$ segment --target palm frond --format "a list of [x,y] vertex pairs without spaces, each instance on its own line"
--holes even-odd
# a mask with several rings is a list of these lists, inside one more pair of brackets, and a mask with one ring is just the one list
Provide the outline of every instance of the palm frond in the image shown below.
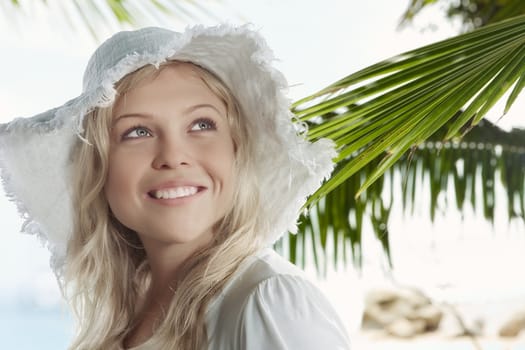
[[[387,262],[391,263],[389,243],[389,217],[395,196],[402,196],[395,203],[400,201],[404,211],[409,216],[413,215],[415,206],[428,209],[429,217],[434,220],[438,212],[453,208],[464,214],[468,211],[480,213],[487,221],[494,222],[496,203],[506,206],[509,220],[516,218],[525,222],[525,130],[517,129],[507,132],[484,119],[460,140],[442,141],[449,130],[444,126],[430,138],[401,157],[386,173],[373,183],[357,198],[354,193],[375,170],[378,160],[374,160],[321,199],[309,212],[308,216],[303,216],[297,236],[290,235],[286,254],[291,261],[304,267],[305,261],[312,261],[321,275],[327,269],[326,265],[333,257],[333,267],[352,261],[354,265],[361,266],[362,261],[361,240],[364,226],[370,227],[383,246]],[[304,237],[324,230],[328,233],[324,239],[332,244],[326,250],[317,240],[308,244],[298,245],[294,242],[305,242]],[[502,186],[506,198],[496,198],[496,186]],[[337,166],[344,167],[348,159]],[[347,253],[348,249],[351,253],[352,260]]]
[[[503,94],[513,87],[506,105],[505,114],[517,98],[525,84],[525,15],[399,55],[361,70],[295,103],[292,110],[300,120],[310,123],[308,137],[313,141],[323,137],[333,139],[339,150],[336,169],[332,177],[307,201],[310,208],[307,216],[303,216],[298,237],[288,239],[290,259],[302,264],[310,254],[320,273],[324,272],[330,256],[335,268],[341,260],[346,265],[351,254],[354,265],[360,266],[363,254],[361,246],[362,229],[365,224],[371,226],[384,248],[387,259],[391,263],[388,236],[388,221],[395,194],[400,195],[405,212],[412,212],[423,191],[428,191],[430,219],[434,220],[445,192],[454,189],[456,208],[463,213],[467,201],[474,210],[481,210],[486,220],[493,221],[496,200],[495,185],[498,178],[506,193],[509,218],[519,217],[524,219],[525,130],[515,130],[508,133],[481,119]],[[305,237],[311,237],[312,247],[304,246]],[[293,260],[300,255],[301,261]]]
[[[302,264],[310,255],[320,271],[325,270],[329,255],[337,266],[339,257],[348,262],[347,251],[351,251],[354,264],[359,266],[362,261],[361,241],[363,226],[370,225],[380,241],[390,262],[388,222],[395,193],[401,193],[404,210],[410,213],[424,191],[428,191],[430,219],[434,219],[440,209],[440,200],[450,191],[454,192],[456,208],[462,212],[467,207],[481,211],[486,220],[493,221],[496,202],[495,184],[499,180],[506,192],[509,218],[525,218],[524,204],[525,132],[521,130],[505,132],[483,119],[489,109],[511,88],[505,112],[512,106],[525,84],[525,15],[399,55],[361,70],[295,103],[292,109],[299,119],[310,124],[308,136],[313,141],[323,137],[333,139],[340,151],[334,175],[309,200],[309,216],[302,217],[301,235],[288,243],[291,260]],[[300,236],[313,236],[311,246],[293,243],[309,241]],[[294,260],[299,255],[302,261]]]
[[54,8],[62,14],[57,20],[63,21],[71,28],[75,30],[87,30],[96,41],[108,35],[107,31],[111,32],[112,30],[140,26],[149,22],[164,23],[175,20],[185,24],[203,18],[215,18],[214,14],[198,2],[191,0],[75,0],[68,1],[54,0],[43,0],[30,2],[26,1],[11,0],[10,7],[6,6],[0,7],[3,12],[12,11],[20,13],[26,8],[40,3],[49,8]]
[[[525,72],[525,15],[402,54],[359,71],[294,104],[292,109],[299,119],[306,121],[322,118],[322,122],[310,125],[309,138],[315,140],[322,137],[333,139],[339,148],[340,154],[336,161],[340,163],[352,156],[309,200],[309,204],[314,203],[342,184],[346,180],[375,159],[381,158],[375,169],[357,191],[357,195],[364,191],[411,148],[427,139],[445,124],[449,125],[447,139],[457,136],[460,129],[468,123],[475,126],[505,92],[514,85],[514,89],[507,103],[509,107],[523,87],[523,76]],[[458,118],[452,119],[460,110],[465,110]],[[336,113],[343,109],[345,113]]]
[[464,0],[460,1],[422,0],[410,0],[409,4],[405,12],[402,16],[400,24],[402,26],[410,22],[425,8],[442,4],[441,8],[445,13],[448,18],[461,18],[464,29],[471,29],[483,26],[509,18],[525,14],[525,3],[521,0]]

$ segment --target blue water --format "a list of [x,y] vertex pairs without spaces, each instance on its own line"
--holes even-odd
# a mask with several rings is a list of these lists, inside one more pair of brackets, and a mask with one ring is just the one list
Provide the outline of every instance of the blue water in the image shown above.
[[41,308],[29,306],[0,306],[0,348],[8,350],[57,350],[66,349],[71,339],[73,326],[70,315],[65,311],[58,308]]

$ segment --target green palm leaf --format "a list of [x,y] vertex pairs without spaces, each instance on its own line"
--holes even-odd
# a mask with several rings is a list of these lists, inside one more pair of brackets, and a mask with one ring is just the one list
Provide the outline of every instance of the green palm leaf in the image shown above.
[[[333,266],[350,261],[346,253],[347,248],[351,250],[354,264],[360,266],[362,261],[361,242],[363,226],[368,224],[382,244],[387,262],[391,263],[388,232],[389,217],[392,206],[401,202],[405,214],[412,215],[415,204],[428,209],[429,216],[433,221],[438,212],[451,207],[443,207],[443,198],[455,204],[455,208],[462,213],[474,211],[491,223],[495,218],[496,203],[506,202],[509,220],[516,218],[525,221],[525,130],[515,129],[509,132],[500,129],[488,121],[482,120],[478,125],[473,127],[461,140],[443,141],[444,137],[449,131],[447,125],[441,128],[427,140],[404,155],[376,181],[371,184],[358,198],[355,193],[375,170],[380,160],[375,159],[321,199],[302,221],[297,236],[289,236],[298,241],[303,241],[304,236],[320,230],[319,223],[323,220],[329,223],[324,229],[328,232],[327,241],[339,241],[328,250],[320,250],[319,241],[310,244],[294,245],[290,239],[287,256],[294,262],[304,266],[304,260],[312,260],[322,274],[328,259],[337,256],[333,261]],[[496,185],[503,188],[506,198],[496,198]],[[394,193],[402,195],[394,205]],[[339,167],[344,167],[349,160],[340,161]],[[460,118],[459,113],[453,120]],[[428,198],[428,202],[421,201]],[[295,259],[299,255],[301,260]]]
[[[424,141],[445,124],[451,123],[446,138],[457,136],[461,127],[470,122],[473,126],[482,119],[491,106],[521,77],[508,102],[509,107],[523,86],[522,77],[525,73],[525,15],[481,29],[405,53],[357,72],[294,104],[292,109],[301,120],[306,121],[321,117],[323,121],[318,124],[312,124],[309,133],[310,139],[325,137],[333,139],[339,147],[340,155],[335,161],[341,162],[353,154],[358,153],[310,198],[309,204],[314,203],[334,189],[373,160],[382,157],[376,169],[361,186],[357,194],[365,190],[401,157],[410,148]],[[451,121],[458,111],[463,110],[461,117]],[[343,108],[346,112],[332,115]]]
[[[405,53],[363,69],[295,103],[292,109],[297,117],[310,125],[308,136],[312,140],[326,137],[334,140],[340,152],[334,174],[306,203],[314,208],[304,220],[300,236],[307,232],[327,232],[320,236],[334,243],[330,251],[290,245],[289,251],[304,258],[311,253],[315,264],[326,263],[326,256],[342,256],[345,261],[347,246],[352,250],[354,264],[361,265],[361,238],[363,223],[368,220],[385,251],[389,262],[388,223],[395,187],[402,187],[402,202],[406,212],[412,210],[419,194],[426,190],[430,191],[429,215],[433,221],[439,209],[439,198],[445,196],[449,188],[454,192],[457,210],[463,211],[467,201],[489,221],[494,220],[495,200],[495,181],[499,178],[507,193],[508,218],[517,217],[525,218],[524,207],[525,133],[516,129],[508,134],[486,121],[476,126],[501,96],[514,86],[507,101],[505,112],[510,108],[525,85],[525,16],[521,16],[456,37]],[[327,246],[320,243],[317,248]],[[394,180],[401,174],[401,180]]]

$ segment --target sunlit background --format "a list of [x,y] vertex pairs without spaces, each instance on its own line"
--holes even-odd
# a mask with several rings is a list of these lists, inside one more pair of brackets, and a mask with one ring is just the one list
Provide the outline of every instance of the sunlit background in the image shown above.
[[[466,320],[482,319],[485,323],[485,335],[492,339],[497,332],[498,322],[517,307],[525,308],[525,280],[522,268],[525,264],[525,231],[522,221],[508,221],[503,203],[493,225],[486,222],[473,210],[463,216],[454,211],[444,209],[432,225],[427,210],[418,205],[413,216],[406,216],[394,205],[390,221],[390,239],[394,270],[389,270],[380,245],[374,237],[370,226],[365,228],[363,240],[364,265],[361,271],[350,266],[328,271],[326,278],[318,278],[312,265],[306,269],[337,307],[351,334],[357,348],[391,349],[395,344],[388,339],[376,340],[367,338],[359,330],[363,307],[363,295],[371,286],[398,284],[417,287],[438,302],[456,305]],[[166,26],[181,31],[187,24],[224,22],[239,23],[251,22],[266,38],[279,60],[276,64],[289,79],[291,99],[298,99],[352,72],[395,54],[458,34],[460,26],[443,17],[443,12],[438,7],[425,11],[413,24],[401,30],[396,29],[408,1],[377,0],[372,1],[338,0],[310,1],[267,0],[263,1],[224,0],[202,2],[207,10],[194,18],[174,19],[144,19],[146,23]],[[98,44],[88,31],[82,30],[81,19],[72,17],[65,21],[62,11],[50,1],[48,8],[39,1],[25,1],[34,4],[16,12],[5,5],[0,17],[0,122],[7,122],[15,117],[30,116],[59,105],[80,93],[83,70],[91,53]],[[21,222],[13,204],[0,192],[1,247],[0,264],[0,337],[3,349],[61,349],[66,347],[72,331],[72,321],[62,301],[54,276],[49,266],[49,254],[36,237],[19,234]],[[504,129],[525,125],[525,100],[522,95],[509,114],[500,120],[502,106],[497,105],[488,117]],[[424,346],[419,343],[401,343],[401,349],[444,347],[438,340],[429,340]],[[451,341],[446,348],[471,349],[473,345],[467,341],[456,344]],[[508,349],[525,349],[525,341],[519,339],[506,345]],[[107,37],[118,28],[100,29],[100,37]],[[489,343],[492,349],[503,349],[503,343],[496,341]]]

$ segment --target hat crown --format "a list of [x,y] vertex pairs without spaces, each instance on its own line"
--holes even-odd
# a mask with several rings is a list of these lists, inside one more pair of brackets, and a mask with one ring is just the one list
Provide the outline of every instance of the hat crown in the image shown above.
[[107,72],[117,66],[120,61],[131,55],[140,55],[157,52],[160,48],[176,38],[180,34],[163,28],[155,27],[148,27],[133,31],[123,31],[114,35],[102,43],[96,50],[90,58],[83,77],[83,92],[92,91],[101,86],[107,76]]

